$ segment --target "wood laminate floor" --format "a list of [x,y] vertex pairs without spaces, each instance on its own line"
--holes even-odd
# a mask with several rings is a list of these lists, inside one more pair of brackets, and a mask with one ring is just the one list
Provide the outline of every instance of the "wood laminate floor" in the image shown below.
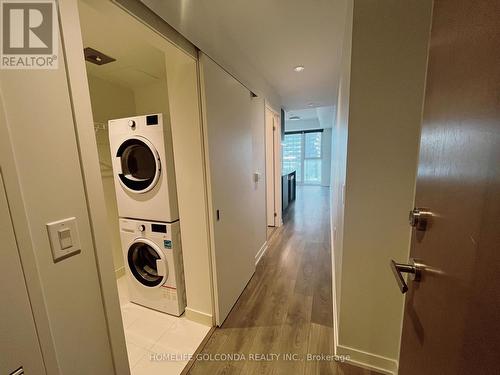
[[197,360],[187,372],[194,375],[231,374],[249,375],[254,374],[309,374],[362,375],[375,373],[329,359],[313,360],[308,355],[333,356],[332,276],[331,272],[329,188],[315,186],[298,187],[296,202],[290,206],[284,218],[285,224],[273,235],[266,253],[258,265],[255,273],[226,320],[221,327],[216,329],[201,351],[202,360]]

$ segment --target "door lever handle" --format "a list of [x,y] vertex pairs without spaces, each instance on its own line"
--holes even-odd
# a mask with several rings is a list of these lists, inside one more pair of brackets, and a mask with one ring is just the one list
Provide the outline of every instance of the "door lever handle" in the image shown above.
[[398,263],[393,260],[390,261],[390,265],[401,293],[406,293],[408,289],[408,285],[406,283],[402,273],[408,273],[411,279],[415,281],[420,281],[421,275],[421,268],[418,264],[414,259],[410,259],[410,264],[406,264]]

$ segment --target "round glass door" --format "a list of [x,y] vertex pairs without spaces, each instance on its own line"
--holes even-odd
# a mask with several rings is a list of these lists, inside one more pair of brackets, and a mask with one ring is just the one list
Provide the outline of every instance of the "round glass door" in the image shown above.
[[120,159],[121,173],[118,174],[120,182],[124,188],[135,193],[144,193],[152,189],[156,184],[159,178],[161,170],[159,156],[157,152],[149,141],[141,137],[128,138],[124,143],[122,143],[117,152],[116,157]]
[[128,263],[130,271],[137,281],[143,285],[149,287],[154,287],[162,285],[166,281],[168,270],[166,260],[160,249],[151,242],[145,239],[139,239],[130,245],[128,252]]

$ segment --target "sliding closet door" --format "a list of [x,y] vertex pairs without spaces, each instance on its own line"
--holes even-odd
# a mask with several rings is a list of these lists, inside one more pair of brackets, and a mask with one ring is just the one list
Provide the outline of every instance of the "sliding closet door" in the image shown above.
[[0,319],[2,323],[0,327],[0,374],[24,374],[23,370],[28,374],[46,374],[38,337],[25,282],[23,270],[18,251],[16,237],[10,214],[10,210],[4,188],[2,175],[0,170],[0,234],[2,241],[2,249],[0,253],[0,292],[2,296],[2,307],[0,311]]
[[253,229],[252,180],[252,99],[249,91],[208,57],[202,54],[200,58],[201,77],[203,92],[206,143],[208,156],[214,248],[213,257],[216,311],[216,325],[221,325],[250,279],[255,269],[255,254],[258,249],[254,249]]

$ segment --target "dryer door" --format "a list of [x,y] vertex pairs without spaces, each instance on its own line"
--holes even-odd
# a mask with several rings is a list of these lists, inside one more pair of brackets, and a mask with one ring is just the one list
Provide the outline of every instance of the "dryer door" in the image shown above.
[[144,193],[150,191],[157,183],[159,179],[161,171],[161,164],[158,152],[151,143],[146,138],[137,136],[129,138],[122,143],[118,149],[115,156],[117,159],[117,171],[119,180],[122,186],[127,190],[134,193]]
[[141,284],[147,287],[158,287],[164,284],[168,277],[168,264],[165,255],[159,247],[151,241],[143,238],[138,238],[129,247],[127,256],[129,269],[133,277]]

